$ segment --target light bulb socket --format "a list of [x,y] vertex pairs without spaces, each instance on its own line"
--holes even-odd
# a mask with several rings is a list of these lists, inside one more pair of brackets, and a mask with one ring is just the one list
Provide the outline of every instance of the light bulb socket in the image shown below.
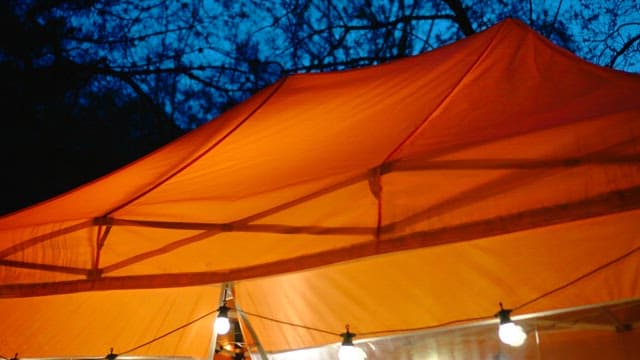
[[512,321],[510,318],[510,314],[512,310],[504,309],[502,310],[500,310],[495,316],[499,318],[500,325],[501,325],[513,322]]
[[341,345],[344,346],[353,346],[353,338],[357,335],[355,334],[350,332],[348,328],[347,327],[346,332],[340,334],[343,340]]
[[105,356],[105,359],[108,360],[115,360],[118,356],[118,354],[116,354],[113,352],[113,348],[110,348],[110,353]]
[[501,325],[513,322],[510,318],[510,314],[512,311],[512,309],[504,309],[502,303],[499,303],[500,307],[500,311],[497,312],[494,316],[499,318],[499,321],[500,325]]
[[216,317],[221,317],[228,318],[228,313],[230,309],[230,308],[225,305],[227,304],[222,304],[218,309],[218,316]]

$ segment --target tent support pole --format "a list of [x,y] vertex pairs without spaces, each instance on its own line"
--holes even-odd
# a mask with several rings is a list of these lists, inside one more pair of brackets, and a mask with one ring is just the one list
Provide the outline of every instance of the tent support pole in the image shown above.
[[262,360],[268,360],[268,357],[260,341],[247,316],[238,303],[239,302],[235,302],[235,307],[236,311],[240,316],[247,328],[251,336],[255,343],[255,345]]
[[[212,330],[208,356],[207,359],[210,360],[214,360],[216,346],[217,344],[217,334],[214,328],[212,322]],[[221,287],[219,299],[218,304],[223,304],[226,299],[229,284],[225,282]],[[215,322],[216,317],[212,320]]]

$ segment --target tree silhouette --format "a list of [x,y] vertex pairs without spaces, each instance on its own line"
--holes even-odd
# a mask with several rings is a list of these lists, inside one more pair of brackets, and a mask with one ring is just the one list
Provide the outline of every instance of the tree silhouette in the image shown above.
[[163,0],[10,0],[0,3],[0,23],[3,35],[0,51],[0,71],[3,77],[2,99],[6,115],[2,122],[2,151],[5,169],[1,184],[4,192],[1,212],[6,213],[51,197],[111,171],[143,155],[211,119],[282,77],[290,74],[341,70],[377,64],[431,50],[482,30],[507,17],[519,18],[549,39],[593,63],[628,71],[639,71],[640,52],[640,3],[633,1],[592,2],[588,0],[544,2],[495,0],[464,2],[460,0],[394,1],[355,0],[351,1],[317,0],[243,1]]

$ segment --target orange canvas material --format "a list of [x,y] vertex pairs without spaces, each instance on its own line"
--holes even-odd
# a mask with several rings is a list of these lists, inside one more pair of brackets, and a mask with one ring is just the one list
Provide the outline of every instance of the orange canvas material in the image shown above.
[[283,79],[210,122],[128,166],[53,199],[0,218],[0,350],[29,357],[105,355],[112,346],[118,354],[201,317],[193,323],[129,354],[207,357],[212,323],[222,283],[232,283],[235,302],[245,310],[256,336],[266,351],[283,351],[338,342],[346,322],[357,334],[384,335],[493,316],[500,301],[522,313],[640,298],[640,76],[592,65],[561,49],[516,20],[506,20],[482,32],[429,53],[359,70],[291,76]]

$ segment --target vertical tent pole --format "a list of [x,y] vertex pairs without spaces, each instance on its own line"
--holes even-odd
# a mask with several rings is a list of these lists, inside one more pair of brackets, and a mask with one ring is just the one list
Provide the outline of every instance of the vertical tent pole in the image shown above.
[[[212,328],[211,339],[209,350],[209,353],[207,359],[210,360],[214,360],[216,346],[217,344],[217,335],[213,325],[217,317],[217,313],[213,320],[211,327]],[[227,292],[229,284],[225,282],[222,285],[219,298],[218,305],[223,304],[225,301],[227,296]]]

